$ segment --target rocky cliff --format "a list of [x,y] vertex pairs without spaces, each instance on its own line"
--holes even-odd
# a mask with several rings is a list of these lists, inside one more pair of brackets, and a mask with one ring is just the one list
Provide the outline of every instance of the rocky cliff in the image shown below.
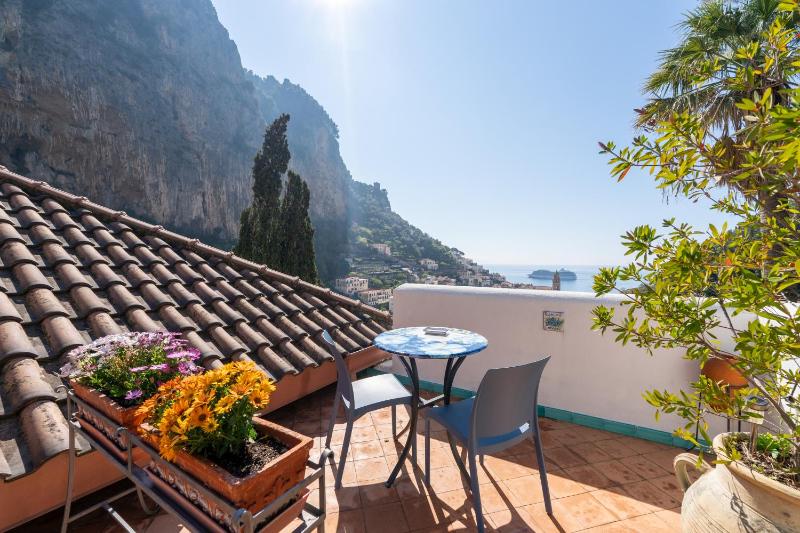
[[238,52],[209,0],[3,0],[0,4],[0,164],[116,208],[226,247],[235,241],[240,211],[249,203],[252,161],[262,138],[265,122],[284,112],[290,113],[289,140],[293,158],[290,165],[308,181],[312,192],[311,214],[317,233],[316,243],[320,273],[326,280],[341,270],[348,225],[348,183],[352,180],[339,154],[336,126],[319,104],[298,86],[270,78],[263,79],[243,69]]

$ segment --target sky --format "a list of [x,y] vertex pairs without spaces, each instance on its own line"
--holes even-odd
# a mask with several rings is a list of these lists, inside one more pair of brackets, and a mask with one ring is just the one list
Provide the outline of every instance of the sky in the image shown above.
[[619,235],[640,224],[658,225],[667,216],[698,225],[721,221],[721,216],[687,200],[665,199],[648,176],[632,173],[620,184],[609,176],[607,158],[598,154],[597,142],[611,140],[624,145],[635,135],[633,109],[646,102],[640,90],[645,77],[656,68],[659,52],[679,41],[677,22],[696,2],[685,0],[636,0],[549,2],[522,0],[213,0],[221,21],[238,47],[244,68],[297,83],[321,103],[339,127],[341,154],[355,180],[379,183],[388,190],[393,210],[421,229],[484,264],[620,264],[625,258]]

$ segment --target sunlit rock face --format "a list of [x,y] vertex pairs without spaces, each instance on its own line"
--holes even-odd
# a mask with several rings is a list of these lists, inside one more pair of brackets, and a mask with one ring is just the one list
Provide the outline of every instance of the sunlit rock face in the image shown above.
[[319,234],[329,238],[320,248],[320,269],[323,276],[345,250],[348,172],[339,154],[336,126],[318,103],[297,85],[258,77],[243,69],[238,52],[209,0],[7,0],[0,3],[0,164],[140,217],[226,247],[236,239],[240,211],[249,203],[251,163],[260,143],[266,121],[285,111],[291,113],[289,137],[293,158],[291,166],[308,180],[312,193],[312,217]]

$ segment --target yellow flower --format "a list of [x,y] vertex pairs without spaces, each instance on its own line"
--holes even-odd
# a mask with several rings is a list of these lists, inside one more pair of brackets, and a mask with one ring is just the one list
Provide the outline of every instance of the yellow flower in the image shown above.
[[226,413],[232,409],[234,405],[241,397],[238,395],[233,393],[229,393],[221,398],[216,404],[214,408],[214,412],[219,415]]
[[214,415],[207,405],[203,404],[202,405],[198,405],[193,408],[189,417],[188,425],[191,427],[207,428],[212,421],[215,423]]

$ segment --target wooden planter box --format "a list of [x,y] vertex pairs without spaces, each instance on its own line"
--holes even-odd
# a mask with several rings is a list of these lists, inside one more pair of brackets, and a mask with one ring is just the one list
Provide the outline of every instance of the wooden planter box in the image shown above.
[[85,386],[74,380],[70,380],[70,385],[76,396],[110,419],[114,423],[111,424],[90,412],[77,406],[76,416],[107,437],[121,450],[127,450],[127,438],[117,436],[117,430],[120,426],[132,429],[134,427],[133,420],[138,406],[125,408],[103,393],[94,389]]
[[[258,434],[272,436],[289,447],[287,451],[266,465],[258,472],[244,478],[237,477],[210,461],[179,450],[173,462],[152,461],[148,469],[152,476],[158,476],[185,497],[189,503],[200,508],[208,515],[228,529],[233,530],[233,516],[224,508],[195,489],[193,478],[202,483],[234,508],[246,509],[255,514],[304,478],[306,465],[313,442],[311,438],[302,435],[276,424],[254,417],[253,421]],[[158,436],[154,433],[146,433],[143,439],[158,449]]]

